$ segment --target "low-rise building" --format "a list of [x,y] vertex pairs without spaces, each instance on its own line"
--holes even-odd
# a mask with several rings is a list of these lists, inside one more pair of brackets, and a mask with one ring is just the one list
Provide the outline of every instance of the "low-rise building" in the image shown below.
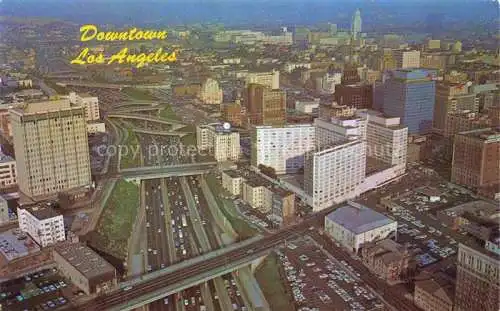
[[56,247],[53,252],[53,257],[60,272],[75,285],[88,295],[104,293],[114,288],[117,283],[117,277],[115,268],[90,248],[82,244],[77,243],[75,244],[65,244]]
[[15,159],[9,156],[0,153],[0,189],[9,187],[13,186],[17,184],[17,178],[16,163]]
[[237,173],[236,171],[232,170],[222,171],[222,187],[233,195],[239,195],[241,194],[242,186],[243,181],[244,183],[244,178]]
[[272,207],[272,197],[273,193],[271,189],[272,187],[272,183],[262,177],[254,175],[245,180],[242,185],[242,199],[246,202],[253,208],[259,209],[263,212],[267,212],[271,211]]
[[18,207],[17,211],[20,230],[29,234],[34,239],[36,243],[43,247],[49,246],[66,240],[63,216],[51,207],[33,206],[27,207]]
[[275,187],[271,190],[273,191],[272,198],[272,207],[271,214],[272,220],[280,224],[286,224],[293,220],[295,213],[295,195],[293,192],[285,190],[284,189]]
[[101,133],[105,133],[106,131],[105,123],[103,122],[88,122],[87,125],[87,133],[90,134]]
[[453,311],[454,291],[454,284],[445,276],[441,272],[430,277],[415,282],[414,298],[414,302],[416,306],[425,311]]
[[406,245],[402,245],[390,239],[384,239],[384,240],[373,242],[369,242],[362,245],[362,251],[361,249],[363,263],[373,272],[385,280],[390,281],[405,281],[409,279],[414,275],[416,268],[416,263],[411,252]]
[[353,253],[357,253],[362,244],[388,238],[397,233],[397,222],[367,207],[354,202],[348,202],[347,204],[337,209],[325,217],[325,232],[333,239]]

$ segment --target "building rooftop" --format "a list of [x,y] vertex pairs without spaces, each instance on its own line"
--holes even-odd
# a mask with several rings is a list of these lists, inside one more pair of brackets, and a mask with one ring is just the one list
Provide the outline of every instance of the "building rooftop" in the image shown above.
[[455,216],[457,217],[462,215],[467,212],[474,214],[482,218],[491,218],[500,215],[500,206],[490,203],[486,201],[478,200],[479,201],[474,201],[458,205],[445,210],[443,212],[450,216]]
[[27,211],[35,217],[40,220],[56,217],[62,215],[53,208],[48,206],[33,205],[35,206],[22,207],[22,209],[26,210]]
[[75,244],[66,244],[55,247],[55,251],[88,279],[93,279],[108,275],[115,274],[115,268],[90,248],[82,244],[77,243]]
[[356,234],[363,233],[388,224],[396,222],[395,221],[365,206],[350,201],[348,204],[341,207],[326,216],[330,220],[342,226],[348,230]]
[[484,128],[482,129],[477,129],[469,131],[461,132],[457,135],[461,135],[483,140],[486,142],[489,141],[493,142],[494,141],[500,141],[500,128]]
[[233,170],[226,170],[224,171],[223,172],[223,173],[231,177],[232,178],[234,178],[243,177],[239,175],[237,171]]
[[15,161],[16,160],[12,157],[11,156],[0,153],[0,163],[3,163]]
[[415,285],[419,287],[428,293],[432,295],[440,298],[445,301],[449,304],[453,304],[454,298],[454,287],[456,286],[441,273],[436,273],[438,274],[433,274],[432,278],[421,280],[416,281]]

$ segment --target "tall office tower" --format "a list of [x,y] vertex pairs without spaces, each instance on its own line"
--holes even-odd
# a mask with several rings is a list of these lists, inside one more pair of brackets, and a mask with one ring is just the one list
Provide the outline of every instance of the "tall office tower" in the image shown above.
[[91,184],[91,174],[86,123],[86,112],[84,107],[71,105],[68,100],[60,100],[28,104],[23,108],[16,108],[9,111],[12,123],[14,147],[16,157],[19,189],[25,194],[32,198],[51,196],[66,190],[87,186]]
[[500,129],[486,128],[484,129],[479,129],[458,133],[455,137],[453,151],[453,155],[451,177],[452,182],[472,188],[476,188],[499,184],[500,180]]
[[317,151],[308,153],[306,157],[304,172],[304,189],[306,193],[310,198],[309,204],[313,206],[313,211],[318,211],[356,196],[357,188],[365,180],[366,162],[366,142],[361,140],[343,140],[321,148]]
[[284,125],[286,118],[286,96],[285,92],[278,89],[275,90],[260,84],[250,84],[247,89],[246,99],[247,103],[247,113],[248,123],[252,125]]
[[436,85],[436,101],[434,109],[433,125],[434,131],[443,135],[444,135],[446,131],[448,120],[448,115],[453,114],[468,112],[475,113],[479,112],[479,102],[474,93],[470,92],[467,84],[461,83],[438,82]]
[[318,118],[314,120],[316,146],[322,148],[341,141],[366,140],[367,134],[367,118],[360,116],[349,116],[347,117],[333,117],[330,119],[324,119]]
[[432,79],[427,71],[416,69],[411,70],[407,69],[398,69],[390,72],[388,77],[384,84],[383,112],[387,115],[393,117],[400,117],[403,124],[407,126],[409,134],[422,133],[426,133],[431,130],[434,111],[435,99],[435,83]]
[[396,68],[401,69],[415,68],[419,68],[420,66],[420,51],[414,50],[403,50],[399,49],[393,51],[393,57],[395,61],[396,65]]
[[498,251],[499,246],[498,231],[485,244],[494,244],[497,250],[497,253],[479,245],[465,245],[460,243],[457,258],[457,275],[455,293],[455,304],[453,310],[458,311],[468,311],[472,310],[491,311],[497,311],[500,309],[499,302],[499,271],[500,263]]
[[239,133],[231,128],[219,123],[215,123],[211,124],[197,126],[197,146],[199,151],[210,151],[218,162],[231,161],[236,161],[239,159],[241,151],[240,144],[240,137]]
[[266,86],[274,90],[275,89],[279,89],[279,79],[280,75],[279,71],[275,70],[268,72],[264,72],[248,73],[245,81],[247,87],[251,84],[258,84]]
[[408,133],[408,129],[406,126],[402,126],[398,117],[387,117],[380,113],[375,111],[366,110],[357,112],[358,115],[368,120],[366,129],[367,137],[367,156],[378,159],[392,166],[397,165],[401,166],[403,170],[406,165],[407,155]]
[[360,32],[361,34],[362,27],[362,23],[361,14],[359,9],[357,9],[354,15],[353,14],[351,29],[351,34],[353,38],[354,39],[358,39]]
[[315,130],[313,126],[309,124],[295,124],[280,127],[264,126],[257,126],[252,129],[252,135],[251,140],[252,144],[251,153],[251,164],[255,167],[261,164],[274,168],[277,174],[294,173],[304,167],[304,153],[314,150],[315,144]]

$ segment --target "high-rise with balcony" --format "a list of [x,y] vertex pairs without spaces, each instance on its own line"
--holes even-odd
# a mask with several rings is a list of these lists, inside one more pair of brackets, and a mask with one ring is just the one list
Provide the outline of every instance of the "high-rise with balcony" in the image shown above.
[[268,126],[257,126],[253,128],[251,142],[252,140],[251,161],[252,165],[257,168],[259,164],[274,168],[277,174],[294,173],[304,167],[304,157],[307,152],[314,150],[315,146],[315,132],[314,127],[310,124],[297,124],[278,127]]
[[81,106],[72,106],[68,100],[60,100],[27,104],[25,107],[10,110],[13,133],[13,140],[17,166],[19,190],[31,198],[40,198],[53,196],[60,192],[87,186],[91,184],[91,175],[86,120],[86,109]]
[[390,72],[383,86],[383,112],[388,116],[401,118],[402,124],[407,125],[409,134],[425,133],[429,132],[432,128],[435,100],[435,83],[428,71],[416,69],[398,69]]

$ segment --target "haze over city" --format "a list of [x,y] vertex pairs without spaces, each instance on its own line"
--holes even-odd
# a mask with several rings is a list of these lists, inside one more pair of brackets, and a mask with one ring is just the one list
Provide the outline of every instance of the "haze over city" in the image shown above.
[[500,63],[498,2],[477,0],[419,1],[377,0],[357,1],[177,0],[173,1],[61,0],[2,0],[0,10],[0,310],[17,311],[67,310],[208,311],[499,311],[500,208]]

